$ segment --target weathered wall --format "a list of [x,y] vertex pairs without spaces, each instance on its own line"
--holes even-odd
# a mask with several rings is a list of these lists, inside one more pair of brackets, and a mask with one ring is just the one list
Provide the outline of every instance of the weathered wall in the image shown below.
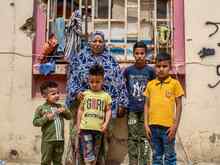
[[[0,98],[1,112],[0,119],[1,123],[0,130],[1,133],[0,138],[0,159],[8,158],[11,150],[17,150],[20,159],[32,159],[38,156],[35,152],[39,153],[39,138],[35,135],[39,135],[37,129],[33,129],[32,122],[33,111],[36,106],[36,101],[32,100],[31,95],[31,88],[32,80],[31,73],[32,57],[23,57],[22,54],[26,56],[31,56],[32,50],[32,40],[26,36],[26,34],[20,31],[19,27],[24,24],[26,19],[32,16],[33,12],[33,2],[28,0],[18,1],[20,0],[12,1],[3,0],[1,3],[0,9],[1,13],[0,18],[1,22],[0,41],[0,62],[1,60],[0,71],[1,78],[0,85]],[[14,54],[9,52],[16,52],[22,55]]]
[[[220,62],[219,49],[216,43],[219,43],[220,33],[218,33],[211,38],[207,38],[209,34],[214,31],[214,26],[206,26],[205,21],[212,21],[219,22],[219,0],[204,1],[185,1],[185,22],[186,62],[186,92],[187,96],[184,101],[183,116],[178,136],[178,152],[182,159],[190,158],[192,160],[219,161],[220,155],[220,133],[219,126],[220,124],[218,107],[220,107],[220,101],[219,99],[220,85],[213,89],[207,87],[208,83],[215,83],[219,78],[216,74],[216,65]],[[40,129],[32,127],[32,120],[33,112],[36,107],[42,100],[31,99],[31,94],[32,82],[31,67],[32,61],[31,57],[24,57],[18,54],[6,53],[9,52],[15,52],[30,56],[32,52],[32,40],[25,35],[19,28],[27,18],[31,17],[33,13],[33,1],[25,0],[20,1],[16,0],[14,6],[9,4],[12,2],[4,0],[1,4],[0,9],[1,13],[0,18],[2,21],[0,34],[1,38],[0,43],[0,62],[1,60],[0,71],[1,78],[0,85],[0,102],[1,108],[0,123],[0,159],[9,158],[9,154],[11,150],[17,150],[20,159],[35,161],[39,161],[40,145]],[[122,160],[126,157],[126,143],[122,140],[116,140],[112,140],[113,147],[120,147],[120,149],[115,149],[111,150],[111,157],[115,159]],[[202,60],[199,58],[198,53],[202,47],[216,48],[216,55],[207,57]],[[117,138],[126,138],[126,132],[125,119],[117,121],[120,126],[116,131]],[[187,157],[180,142],[180,138],[183,143]]]
[[[220,50],[217,44],[220,40],[220,33],[215,33],[217,34],[210,38],[207,36],[214,31],[216,27],[209,25],[210,26],[204,25],[206,21],[220,22],[219,11],[219,0],[214,0],[210,1],[206,0],[198,1],[199,0],[189,1],[185,1],[185,26],[186,60],[186,92],[187,96],[183,113],[183,118],[180,131],[186,150],[193,160],[204,160],[206,161],[211,160],[220,161],[220,124],[219,115],[220,99],[219,95],[220,91],[220,85],[213,89],[211,89],[207,86],[209,83],[214,84],[220,79],[216,74],[216,65],[218,65],[220,60],[220,55],[219,57]],[[202,61],[199,56],[198,53],[203,47],[216,49],[216,55],[214,56],[205,57]]]

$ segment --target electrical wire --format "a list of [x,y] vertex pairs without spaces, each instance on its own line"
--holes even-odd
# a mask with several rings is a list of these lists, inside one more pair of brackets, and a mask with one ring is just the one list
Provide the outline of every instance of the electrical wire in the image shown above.
[[46,56],[47,55],[37,54],[24,54],[17,52],[0,52],[0,54],[4,55],[13,54],[17,56],[23,57],[26,58],[39,57],[43,57],[41,56],[45,57],[50,58],[62,57],[60,55]]
[[[13,52],[7,51],[9,52],[0,52],[0,55],[14,54],[14,55],[26,58],[38,57],[43,56],[41,55],[43,54],[38,54],[34,53],[30,54],[25,54],[17,52]],[[198,65],[210,67],[215,67],[219,64],[207,64],[199,62],[191,61],[193,62],[187,62],[183,64],[178,64],[174,65],[174,66],[177,71],[179,67],[188,66],[186,65],[191,65],[195,64],[195,65],[197,64]],[[61,57],[60,55],[56,55],[50,56],[42,55],[45,57],[53,58],[60,57]]]

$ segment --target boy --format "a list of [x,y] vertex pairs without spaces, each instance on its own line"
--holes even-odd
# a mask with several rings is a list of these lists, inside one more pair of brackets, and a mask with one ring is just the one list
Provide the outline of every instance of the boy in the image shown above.
[[39,106],[35,112],[33,121],[33,125],[39,127],[41,127],[42,132],[42,136],[41,153],[42,154],[41,161],[41,165],[51,165],[51,162],[53,162],[53,165],[62,165],[62,156],[64,149],[64,118],[68,120],[72,119],[71,118],[71,113],[60,104],[57,103],[59,99],[59,95],[58,86],[56,82],[50,81],[46,81],[40,86],[40,90],[42,95],[45,99],[46,100],[44,104]]
[[147,87],[144,93],[146,97],[144,112],[145,114],[145,129],[147,137],[151,142],[153,151],[153,165],[176,165],[175,139],[175,137],[179,124],[181,116],[182,108],[181,98],[185,94],[178,80],[173,79],[169,74],[171,67],[171,58],[169,54],[165,53],[159,53],[157,56],[155,69],[157,78],[147,84]]
[[77,117],[77,129],[80,136],[80,140],[82,145],[84,161],[86,165],[96,165],[97,157],[100,149],[103,133],[105,133],[107,129],[109,122],[111,118],[111,110],[110,106],[112,101],[110,95],[102,90],[103,83],[104,77],[104,70],[102,66],[96,64],[91,67],[89,71],[88,82],[89,80],[89,89],[83,92],[83,99],[79,107]]
[[124,74],[126,81],[127,88],[129,101],[127,111],[128,109],[128,145],[129,161],[129,165],[150,165],[150,146],[147,139],[146,139],[144,127],[144,101],[145,99],[143,95],[144,90],[146,85],[150,80],[154,79],[155,75],[153,68],[152,68],[146,64],[146,58],[147,48],[144,42],[138,41],[133,47],[133,53],[135,60],[135,64],[130,66],[124,70]]

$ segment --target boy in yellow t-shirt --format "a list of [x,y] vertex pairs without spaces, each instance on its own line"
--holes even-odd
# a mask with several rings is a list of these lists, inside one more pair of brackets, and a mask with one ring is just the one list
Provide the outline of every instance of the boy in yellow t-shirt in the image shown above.
[[178,80],[172,79],[168,72],[171,70],[171,58],[169,54],[165,53],[159,53],[157,56],[155,69],[157,78],[153,80],[148,83],[144,93],[145,97],[146,95],[144,111],[145,115],[145,129],[147,137],[150,141],[152,145],[153,153],[153,165],[176,165],[175,139],[175,137],[179,124],[181,116],[182,108],[181,98],[185,94]]
[[84,161],[86,165],[95,165],[99,151],[103,134],[106,132],[109,122],[111,118],[111,108],[110,108],[112,100],[110,95],[104,91],[102,89],[104,77],[104,70],[102,66],[98,65],[95,65],[90,68],[88,80],[90,89],[86,90],[83,94],[83,99],[78,110],[77,119],[77,128],[82,146]]

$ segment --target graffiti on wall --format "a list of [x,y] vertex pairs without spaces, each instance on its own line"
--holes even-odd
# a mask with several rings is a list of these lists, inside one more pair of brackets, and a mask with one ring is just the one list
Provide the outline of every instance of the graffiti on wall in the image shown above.
[[[211,85],[212,84],[208,84],[209,89],[210,88],[214,88],[220,84],[220,80],[218,80],[215,84]],[[217,76],[220,76],[220,65],[217,65],[216,68],[216,72]]]
[[207,48],[203,47],[199,52],[198,55],[199,53],[200,58],[205,58],[203,57],[215,55],[215,49],[211,48]]
[[[215,49],[213,48],[207,48],[203,47],[199,52],[198,55],[199,55],[201,59],[208,56],[212,56],[215,55]],[[211,37],[215,35],[219,30],[220,22],[217,22],[207,21],[206,20],[205,25],[211,25],[215,27],[215,28],[214,32],[210,33],[208,37],[210,38]],[[208,84],[209,89],[210,88],[214,88],[220,84],[220,80],[219,79],[216,83],[212,84]],[[216,72],[217,76],[220,76],[220,65],[217,65],[216,68]],[[218,46],[220,46],[220,43],[217,43]]]
[[204,24],[208,25],[212,25],[215,26],[216,30],[215,28],[215,31],[209,34],[209,37],[211,37],[216,34],[219,30],[219,28],[220,22],[214,22],[208,21]]

